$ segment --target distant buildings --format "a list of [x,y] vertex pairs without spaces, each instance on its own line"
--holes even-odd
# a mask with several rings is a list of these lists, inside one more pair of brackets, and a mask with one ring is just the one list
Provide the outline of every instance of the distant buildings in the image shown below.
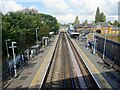
[[93,24],[89,24],[85,25],[83,24],[79,24],[74,27],[75,29],[75,31],[80,32],[82,31],[80,30],[91,30],[95,27],[94,26]]
[[102,34],[105,33],[105,30],[108,30],[108,33],[112,31],[112,26],[110,25],[106,22],[97,22],[95,26],[94,30],[100,30]]
[[87,25],[81,24],[75,25],[74,29],[76,29],[74,30],[80,33],[86,31],[87,31],[91,32],[96,31],[102,34],[104,34],[106,29],[107,30],[109,31],[106,33],[111,34],[120,34],[120,30],[118,30],[112,27],[112,25],[111,25],[106,22],[98,22],[95,24],[91,24],[93,23],[85,24]]

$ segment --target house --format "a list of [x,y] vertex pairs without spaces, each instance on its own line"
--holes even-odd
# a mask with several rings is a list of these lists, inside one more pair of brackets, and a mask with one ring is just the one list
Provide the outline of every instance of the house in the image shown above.
[[105,33],[105,30],[108,30],[108,33],[112,31],[112,26],[110,25],[106,22],[97,22],[95,25],[94,31],[95,29],[96,31],[100,30],[102,34]]
[[80,39],[80,37],[85,39],[87,34],[90,34],[88,33],[92,32],[93,28],[94,30],[94,25],[90,23],[91,24],[85,24],[87,25],[83,24],[79,24],[74,27],[76,32],[78,32],[80,34],[79,37]]
[[89,30],[89,31],[93,29],[94,27],[94,25],[93,24],[89,24],[85,25],[83,24],[79,24],[74,27],[75,29],[75,31],[80,32],[83,30]]

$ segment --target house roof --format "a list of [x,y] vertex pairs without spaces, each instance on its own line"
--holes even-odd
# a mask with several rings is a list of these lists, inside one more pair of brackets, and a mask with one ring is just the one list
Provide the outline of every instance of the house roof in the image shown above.
[[80,28],[84,27],[87,28],[91,28],[95,26],[92,24],[88,24],[85,26],[82,24],[78,24],[77,26],[76,24],[76,28]]
[[98,22],[97,21],[96,26],[99,25],[101,25],[103,27],[108,27],[112,25],[110,25],[106,22]]
[[83,26],[83,24],[79,24],[75,26],[78,28],[82,28]]
[[[89,28],[94,27],[93,24],[87,24],[87,26],[86,27],[89,27]],[[85,26],[84,26],[85,27]]]

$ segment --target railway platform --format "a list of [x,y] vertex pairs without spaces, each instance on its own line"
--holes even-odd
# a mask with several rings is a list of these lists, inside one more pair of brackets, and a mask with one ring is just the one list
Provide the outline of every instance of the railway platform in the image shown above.
[[55,40],[50,48],[50,49],[47,54],[44,58],[43,63],[42,61],[41,65],[38,70],[31,83],[28,88],[31,90],[31,89],[35,90],[33,89],[38,89],[42,87],[43,82],[45,78],[45,76],[46,74],[52,59],[52,57],[54,53],[55,48],[58,40],[59,35],[58,34]]
[[[94,65],[98,70],[101,75],[103,75],[103,76],[106,80],[107,81],[108,81],[111,87],[115,89],[120,88],[120,83],[119,85],[120,81],[120,76],[119,78],[120,74],[119,72],[115,72],[117,71],[113,68],[106,68],[108,67],[103,61],[101,57],[97,55],[93,55],[91,52],[91,50],[86,48],[84,43],[80,40],[75,39],[71,39],[75,42],[73,43],[77,43],[76,44],[79,48],[82,53],[88,58],[88,61],[89,59],[91,63],[94,64]],[[87,65],[90,67],[90,64]]]
[[[18,77],[15,78],[9,82],[8,81],[9,85],[3,90],[9,90],[13,89],[11,90],[22,89],[20,88],[25,89],[31,88],[29,89],[33,88],[33,89],[38,87],[35,86],[37,86],[35,82],[37,82],[39,80],[41,83],[42,81],[40,81],[41,79],[42,78],[41,76],[45,76],[40,74],[42,74],[45,73],[43,69],[47,69],[44,67],[48,67],[47,66],[50,61],[49,62],[51,55],[52,57],[53,52],[53,48],[54,48],[57,41],[57,39],[58,35],[53,38],[55,39],[52,39],[50,44],[44,49],[44,52],[42,52],[38,55],[33,58],[32,61],[29,62],[23,69],[19,74]],[[38,78],[39,75],[41,77],[41,78]]]
[[[76,86],[78,83],[77,83],[77,79],[76,79],[76,81],[75,81],[75,78],[72,79],[70,77],[76,76],[77,78],[79,78],[78,75],[82,76],[82,74],[83,74],[83,77],[86,77],[90,79],[87,79],[84,83],[83,82],[85,78],[83,78],[78,81],[82,81],[80,82],[80,85],[82,85],[83,86],[86,87],[87,84],[86,84],[86,81],[88,81],[91,82],[93,80],[95,81],[95,83],[93,81],[92,84],[87,83],[89,84],[88,86],[91,87],[93,83],[94,84],[93,87],[96,87],[97,84],[97,87],[99,87],[100,89],[103,89],[103,88],[109,88],[109,89],[112,89],[112,88],[119,88],[120,86],[119,83],[120,81],[119,81],[120,79],[119,79],[119,73],[115,72],[114,69],[107,69],[107,68],[103,68],[104,65],[106,65],[102,62],[102,59],[99,57],[95,55],[92,54],[89,49],[85,48],[85,46],[84,43],[80,41],[81,40],[73,39],[71,38],[71,39],[67,38],[67,34],[66,33],[64,38],[64,34],[63,35],[58,35],[54,38],[53,43],[51,43],[51,45],[49,45],[47,48],[45,48],[45,51],[34,58],[34,60],[31,63],[29,63],[30,65],[29,65],[24,68],[24,70],[20,74],[7,88],[9,90],[10,88],[14,88],[14,89],[29,89],[29,90],[33,89],[34,90],[39,89],[40,90],[42,88],[42,86],[44,86],[45,81],[48,80],[49,81],[49,79],[51,80],[50,78],[47,79],[46,76],[53,77],[53,80],[54,82],[52,82],[53,83],[53,85],[55,87],[57,86],[57,82],[56,81],[58,79],[64,80],[60,82],[68,82],[68,83],[71,83],[71,82],[68,82],[68,81],[72,81],[72,83],[74,83],[75,85]],[[82,59],[81,60],[83,60],[83,62],[84,62],[85,66],[81,66],[84,67],[82,68],[83,70],[82,73],[80,72],[79,73],[75,73],[75,72],[78,72],[78,69],[80,70],[81,69],[81,67],[79,67],[79,65],[77,63],[80,62],[78,60]],[[60,76],[63,76],[60,78],[60,77],[58,77],[59,75],[62,74],[62,73],[60,73],[60,70],[61,70],[61,72],[63,72],[63,75]],[[85,70],[85,69],[83,69],[83,68],[86,68],[87,67],[89,69]],[[67,85],[70,86],[70,85],[67,84],[64,84],[64,85]],[[75,65],[78,65],[78,68]],[[54,75],[53,75],[53,72],[55,72]],[[57,47],[61,47],[61,48],[57,48]],[[70,56],[71,56],[71,60],[70,60]],[[78,59],[80,55],[80,59]],[[51,67],[55,67],[55,69]],[[83,72],[86,72],[83,74]],[[88,74],[85,74],[85,73],[88,73]],[[84,76],[84,75],[87,75],[87,76]],[[92,79],[91,79],[91,76],[92,76]],[[58,43],[58,41],[60,42]],[[70,48],[72,49],[70,50]],[[70,61],[68,61],[69,59]],[[76,62],[74,62],[75,60]],[[56,64],[55,62],[57,62]],[[52,64],[54,65],[52,66]],[[55,67],[55,65],[57,66]],[[58,66],[60,66],[59,68]],[[68,71],[70,71],[69,73]],[[51,74],[49,74],[51,72]],[[67,79],[69,79],[69,80],[67,80]],[[50,84],[52,83],[50,82]],[[63,84],[61,83],[61,85]],[[91,85],[91,86],[89,86],[89,85]],[[66,37],[66,40],[65,37]],[[47,85],[48,83],[46,84]],[[79,84],[78,87],[79,87]],[[82,63],[81,64],[82,65]],[[74,70],[73,69],[74,68]],[[65,80],[66,79],[66,81]],[[71,86],[72,86],[73,84]],[[82,88],[82,87],[80,86]]]

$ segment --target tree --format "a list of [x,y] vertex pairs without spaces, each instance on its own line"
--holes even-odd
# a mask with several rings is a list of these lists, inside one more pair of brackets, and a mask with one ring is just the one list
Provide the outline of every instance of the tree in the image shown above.
[[102,12],[99,17],[100,20],[98,21],[102,22],[106,22],[106,17],[103,12]]
[[113,24],[115,27],[118,27],[119,23],[116,19]]
[[120,27],[120,23],[119,22],[118,27]]
[[26,8],[20,11],[21,12],[31,14],[37,14],[38,12],[39,11],[33,8],[30,9]]
[[44,24],[41,28],[38,33],[39,38],[42,39],[43,35],[45,37],[49,37],[50,27],[48,25]]
[[78,25],[80,22],[78,16],[76,16],[74,23],[74,25]]
[[95,17],[95,23],[96,23],[100,20],[99,16],[100,18],[100,10],[98,6],[97,9]]
[[52,31],[57,32],[59,30],[59,26],[58,22],[56,18],[50,15],[38,13],[37,10],[31,9],[23,9],[25,10],[14,12],[10,12],[4,15],[1,13],[0,13],[2,17],[2,46],[3,46],[2,50],[4,55],[2,56],[6,56],[6,53],[5,40],[9,39],[13,40],[17,42],[17,50],[18,48],[20,49],[16,51],[19,52],[16,54],[20,53],[20,52],[25,50],[35,44],[36,40],[36,36],[35,38],[36,32],[36,28],[39,27],[39,39],[40,37],[39,41],[42,37],[43,36],[49,36],[49,32]]
[[98,6],[97,9],[95,17],[95,23],[100,22],[106,22],[106,17],[103,12],[101,13],[100,14],[100,10]]
[[111,25],[112,25],[112,22],[110,21],[106,22]]
[[86,19],[85,22],[82,24],[85,26],[87,26],[88,22]]

